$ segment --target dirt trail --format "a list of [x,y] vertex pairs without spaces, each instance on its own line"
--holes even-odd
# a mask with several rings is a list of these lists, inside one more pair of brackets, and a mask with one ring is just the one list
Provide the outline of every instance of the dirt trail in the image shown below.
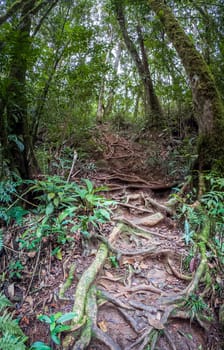
[[[97,185],[107,185],[108,189],[102,194],[116,201],[111,222],[102,225],[100,234],[106,238],[116,227],[116,233],[113,245],[115,249],[110,255],[97,277],[95,285],[126,305],[126,308],[119,307],[114,301],[104,303],[98,308],[97,323],[98,328],[112,339],[118,345],[117,349],[126,350],[132,349],[137,350],[154,348],[147,346],[150,338],[152,343],[157,340],[155,349],[164,350],[199,350],[208,348],[205,331],[198,323],[185,319],[186,313],[170,316],[171,308],[169,302],[173,296],[180,295],[190,282],[183,279],[183,262],[188,253],[185,249],[182,234],[164,205],[172,187],[175,183],[167,175],[147,163],[151,153],[145,146],[110,132],[105,127],[97,136],[97,142],[101,148],[101,159],[94,159],[95,168],[84,172],[82,167],[78,173],[76,168],[70,180],[75,181],[82,177],[87,176]],[[39,263],[39,280],[33,284],[32,290],[22,307],[18,312],[23,315],[22,322],[23,329],[31,336],[31,341],[41,340],[49,343],[50,339],[47,327],[35,319],[37,314],[43,313],[47,314],[59,311],[68,312],[72,310],[74,299],[74,292],[81,275],[94,259],[99,243],[95,238],[84,247],[78,242],[70,249],[63,252],[61,261],[50,255]],[[66,294],[66,300],[59,300],[58,295],[59,287],[67,278],[69,269],[72,264],[76,266],[73,284]],[[105,344],[93,339],[87,350],[103,350],[109,349]],[[161,148],[161,157],[166,156],[166,150]]]

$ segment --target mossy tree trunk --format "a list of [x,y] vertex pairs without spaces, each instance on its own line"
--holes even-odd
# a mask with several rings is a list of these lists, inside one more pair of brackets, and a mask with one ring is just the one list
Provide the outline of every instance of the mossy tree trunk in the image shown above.
[[159,18],[163,25],[168,37],[174,46],[179,56],[186,71],[191,87],[195,111],[195,115],[198,123],[199,131],[198,151],[199,169],[200,171],[209,170],[216,170],[224,174],[224,110],[219,93],[216,86],[214,79],[203,57],[197,50],[193,42],[184,31],[168,6],[162,0],[148,0],[149,5]]
[[127,28],[123,5],[121,0],[113,0],[114,10],[119,24],[122,35],[127,48],[136,66],[144,88],[145,110],[145,114],[149,125],[152,124],[156,126],[161,125],[162,113],[162,109],[154,88],[148,63],[148,60],[145,48],[144,41],[140,25],[137,26],[137,33],[141,56],[140,56],[136,47],[134,43],[130,37]]

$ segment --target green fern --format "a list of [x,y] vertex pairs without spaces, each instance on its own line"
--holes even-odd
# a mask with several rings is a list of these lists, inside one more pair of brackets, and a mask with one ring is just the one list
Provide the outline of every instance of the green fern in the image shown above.
[[9,306],[12,306],[11,302],[8,300],[4,294],[0,293],[0,312],[4,309]]
[[24,335],[17,321],[18,320],[13,319],[12,315],[8,312],[6,308],[13,305],[11,303],[4,294],[0,293],[0,350],[25,350],[26,348],[25,344],[23,343],[28,339]]
[[17,335],[22,336],[23,334],[23,333],[19,326],[17,321],[11,317],[13,316],[5,310],[1,316],[0,317],[0,332],[4,333],[3,334],[8,331],[9,332],[13,335]]
[[23,336],[22,337],[14,336],[9,332],[7,331],[0,339],[0,349],[3,350],[25,350],[26,348],[26,347],[24,343],[25,342],[27,338]]

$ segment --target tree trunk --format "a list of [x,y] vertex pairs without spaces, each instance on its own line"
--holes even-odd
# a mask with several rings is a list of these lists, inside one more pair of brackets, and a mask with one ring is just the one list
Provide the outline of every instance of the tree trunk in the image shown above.
[[157,126],[161,121],[163,113],[157,96],[155,93],[151,76],[149,69],[148,60],[145,48],[143,34],[142,36],[142,31],[140,26],[138,23],[137,29],[138,39],[140,47],[141,53],[141,57],[142,66],[144,73],[142,77],[142,78],[144,82],[145,95],[145,99],[146,111],[150,111],[151,108],[152,114],[151,121],[153,125]]
[[29,178],[32,172],[34,172],[37,165],[33,151],[32,142],[29,126],[30,125],[27,112],[27,100],[26,81],[27,63],[30,53],[31,45],[30,35],[31,21],[29,13],[35,5],[35,1],[25,3],[22,9],[21,16],[21,21],[18,29],[13,32],[16,38],[13,49],[13,54],[11,60],[11,65],[9,75],[9,83],[7,89],[7,96],[5,96],[5,103],[3,112],[5,120],[4,128],[5,127],[4,133],[7,137],[7,139],[2,140],[2,145],[6,152],[10,170],[16,171],[20,174],[22,178]]
[[[106,104],[104,112],[104,116],[109,116],[112,111],[113,106],[114,96],[115,90],[113,86],[111,86],[109,92],[107,100],[107,104]],[[116,55],[114,65],[114,74],[116,74],[117,76],[120,61],[122,50],[122,46],[121,42],[119,42],[118,47],[116,51]]]
[[116,15],[125,43],[130,54],[135,63],[139,73],[141,79],[143,84],[145,96],[145,113],[149,124],[157,125],[161,123],[162,110],[154,89],[152,80],[148,64],[148,61],[144,45],[144,42],[141,31],[138,25],[138,36],[142,58],[140,57],[136,48],[128,33],[126,26],[126,22],[122,3],[118,0],[114,0],[114,6]]
[[195,111],[195,115],[198,123],[199,131],[198,152],[199,170],[215,170],[224,174],[224,109],[213,77],[203,57],[197,50],[191,40],[184,31],[174,16],[169,7],[160,0],[148,0],[149,5],[159,18],[163,25],[168,37],[174,46],[179,56],[186,71],[191,87]]

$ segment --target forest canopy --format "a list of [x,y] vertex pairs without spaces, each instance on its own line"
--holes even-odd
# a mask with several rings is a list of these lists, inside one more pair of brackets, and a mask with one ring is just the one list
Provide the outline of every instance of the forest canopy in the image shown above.
[[[79,142],[80,131],[96,122],[117,119],[123,119],[142,128],[158,127],[162,130],[166,128],[182,137],[189,124],[197,124],[201,135],[199,149],[203,163],[202,168],[221,167],[211,161],[215,153],[221,159],[222,147],[215,144],[217,129],[221,133],[223,114],[222,109],[224,85],[223,80],[223,4],[219,1],[196,2],[190,1],[177,2],[169,1],[166,5],[161,1],[122,1],[45,1],[1,1],[0,15],[1,73],[0,103],[1,125],[0,129],[2,177],[9,171],[18,171],[22,177],[28,178],[37,172],[38,163],[35,149],[39,135],[45,133],[51,142],[62,142],[73,134],[75,141]],[[204,125],[216,135],[209,135],[209,150],[204,155],[203,127]],[[176,27],[174,31],[167,21],[175,19]]]

